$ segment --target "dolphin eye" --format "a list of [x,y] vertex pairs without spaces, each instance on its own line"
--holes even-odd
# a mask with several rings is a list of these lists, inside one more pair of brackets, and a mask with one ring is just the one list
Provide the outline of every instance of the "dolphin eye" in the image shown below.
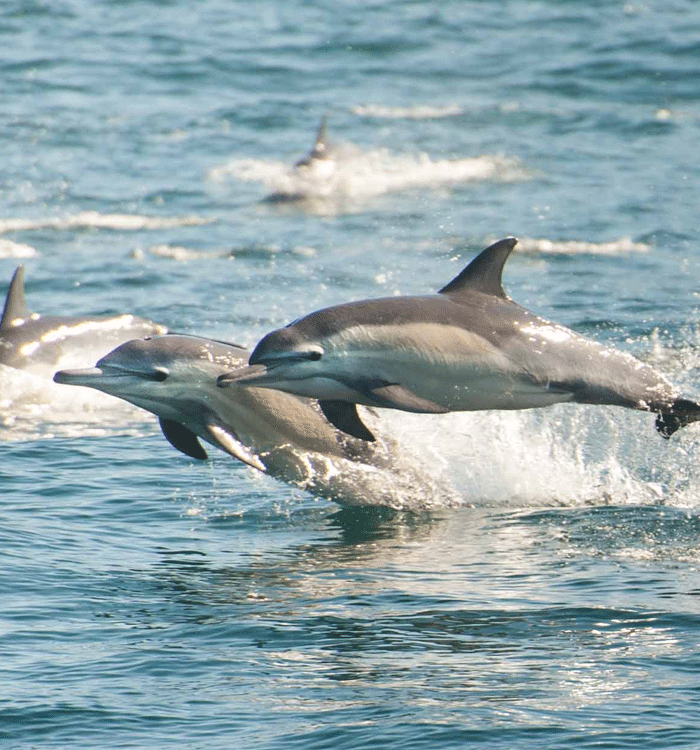
[[166,369],[162,368],[156,368],[153,374],[153,380],[158,381],[156,382],[161,382],[165,381],[168,377],[169,373]]
[[316,361],[320,360],[324,353],[324,349],[318,345],[310,345],[304,350],[299,352],[299,358],[310,361]]

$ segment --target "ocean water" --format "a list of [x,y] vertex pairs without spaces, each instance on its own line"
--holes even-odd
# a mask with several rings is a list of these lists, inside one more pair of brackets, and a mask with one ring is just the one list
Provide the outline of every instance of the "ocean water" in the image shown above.
[[[652,416],[613,408],[563,406],[535,412],[427,415],[382,412],[382,424],[398,440],[397,459],[424,472],[426,489],[399,495],[394,507],[345,507],[265,477],[220,453],[199,464],[170,448],[150,415],[92,391],[52,384],[46,377],[0,367],[0,745],[4,748],[348,749],[549,748],[700,748],[700,428],[690,427],[664,442],[654,431]],[[450,2],[391,0],[343,4],[311,0],[151,0],[6,0],[0,7],[0,286],[24,263],[30,310],[57,315],[135,313],[178,330],[253,346],[264,333],[321,306],[368,297],[431,292],[446,284],[488,241],[513,234],[521,239],[504,275],[510,296],[537,313],[652,362],[694,397],[700,396],[700,255],[697,244],[700,198],[700,7],[690,0]],[[291,166],[309,151],[324,114],[336,158],[331,176],[295,174]],[[91,366],[101,354],[97,343],[79,354]]]

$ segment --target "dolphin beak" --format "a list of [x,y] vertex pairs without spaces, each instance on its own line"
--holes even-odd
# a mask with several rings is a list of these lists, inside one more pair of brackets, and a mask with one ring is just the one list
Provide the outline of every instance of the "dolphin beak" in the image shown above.
[[93,381],[104,375],[103,370],[97,367],[91,368],[62,370],[55,373],[53,377],[54,382],[62,384],[81,385],[91,385]]
[[231,372],[220,375],[217,380],[217,386],[226,387],[234,383],[243,385],[262,386],[278,383],[281,379],[274,371],[279,368],[309,361],[317,361],[322,356],[323,350],[319,347],[312,348],[307,351],[300,351],[284,352],[280,354],[266,354],[257,347],[249,358],[249,365]]
[[248,384],[255,385],[270,381],[265,377],[269,375],[269,370],[267,366],[263,365],[251,365],[220,375],[217,379],[217,385],[220,387],[228,387],[234,383],[239,384]]

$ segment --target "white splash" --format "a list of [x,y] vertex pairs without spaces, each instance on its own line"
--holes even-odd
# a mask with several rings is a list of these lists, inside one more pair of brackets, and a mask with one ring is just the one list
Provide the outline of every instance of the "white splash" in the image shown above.
[[193,215],[167,217],[130,214],[103,214],[96,211],[85,211],[62,217],[48,217],[32,219],[16,218],[0,219],[0,234],[5,233],[41,229],[67,230],[95,228],[129,231],[164,229],[188,226],[195,226],[213,223],[214,219]]
[[[558,240],[526,238],[519,238],[515,250],[524,253],[573,255],[583,254],[598,255],[616,255],[630,253],[648,253],[652,247],[646,243],[633,241],[630,237],[624,237],[606,242],[593,242],[577,240]],[[487,245],[497,238],[487,238]]]
[[11,442],[58,437],[104,436],[117,433],[138,434],[150,434],[156,430],[153,416],[125,402],[92,389],[55,384],[49,378],[0,364],[0,442]]
[[211,170],[209,176],[213,181],[222,182],[231,177],[243,182],[258,182],[264,186],[272,198],[277,200],[342,201],[362,200],[388,193],[419,188],[437,188],[461,183],[494,180],[503,182],[526,178],[525,172],[517,159],[502,155],[486,155],[457,159],[435,159],[426,154],[393,153],[387,149],[364,150],[348,146],[334,150],[333,170],[321,176],[311,170],[295,169],[283,162],[251,159],[235,160]]
[[[229,257],[231,254],[231,250],[223,251],[209,251],[175,245],[161,244],[148,247],[148,253],[155,256],[174,260],[180,262],[185,262],[193,260]],[[136,249],[133,253],[133,257],[141,257],[142,251]]]
[[0,238],[0,258],[31,258],[36,256],[39,252],[33,246],[26,244],[15,242],[11,240]]
[[[438,105],[416,104],[406,106],[375,104],[355,105],[350,110],[353,114],[364,117],[379,119],[395,119],[418,120],[439,119],[459,116],[475,111],[473,107],[467,107],[455,103]],[[496,105],[497,112],[506,113],[518,112],[520,105],[517,101],[506,101]]]
[[414,120],[437,119],[458,116],[465,112],[464,108],[456,104],[436,105],[390,106],[370,104],[368,105],[359,105],[352,107],[351,112],[355,115],[380,119],[410,119]]
[[655,432],[653,415],[612,407],[561,405],[550,408],[528,411],[456,413],[434,416],[382,412],[382,418],[390,422],[403,441],[423,446],[441,458],[443,465],[428,471],[433,481],[455,489],[464,505],[518,507],[574,506],[605,503],[626,504],[687,504],[689,495],[700,505],[700,492],[697,488],[700,471],[692,457],[700,443],[700,428],[689,427],[666,442]]

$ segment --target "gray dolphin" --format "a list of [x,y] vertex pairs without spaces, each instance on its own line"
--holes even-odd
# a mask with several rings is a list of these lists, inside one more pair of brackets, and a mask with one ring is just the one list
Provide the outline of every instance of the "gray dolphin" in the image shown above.
[[252,351],[249,368],[219,377],[219,385],[239,384],[272,388],[319,399],[321,409],[332,424],[349,434],[371,441],[374,436],[357,415],[356,403],[420,413],[542,407],[562,402],[614,405],[657,413],[656,427],[665,438],[690,422],[700,420],[700,404],[682,397],[663,375],[630,355],[605,346],[536,315],[509,299],[502,286],[502,269],[518,240],[508,237],[486,248],[457,277],[433,295],[386,298],[343,304],[317,311],[265,336]]
[[0,321],[0,364],[44,376],[50,377],[57,368],[70,362],[78,364],[75,360],[85,361],[80,355],[88,346],[94,352],[96,343],[106,352],[122,342],[141,336],[167,333],[167,327],[129,314],[106,316],[47,316],[29,312],[24,291],[24,269],[20,265],[15,271],[7,293],[2,317]]
[[126,342],[99,360],[94,368],[58,371],[53,378],[57,383],[87,386],[121,398],[158,416],[164,436],[176,449],[196,459],[208,458],[201,439],[254,468],[286,481],[297,482],[308,480],[313,471],[311,454],[328,459],[342,459],[382,466],[385,454],[380,450],[368,449],[366,443],[352,439],[334,429],[323,416],[315,403],[281,392],[261,392],[239,387],[224,391],[216,386],[217,377],[224,372],[247,365],[249,352],[237,346],[201,337],[170,334]]

